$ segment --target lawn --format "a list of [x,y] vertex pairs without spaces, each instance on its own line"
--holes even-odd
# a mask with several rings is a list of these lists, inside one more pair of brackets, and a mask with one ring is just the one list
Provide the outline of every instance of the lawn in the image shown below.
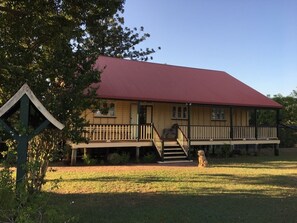
[[297,149],[290,149],[283,152],[276,158],[270,150],[268,154],[263,153],[256,157],[252,156],[245,156],[222,159],[214,158],[209,160],[210,166],[206,168],[197,168],[196,163],[184,165],[162,165],[158,164],[146,165],[106,166],[84,167],[53,167],[53,171],[48,173],[48,182],[44,190],[49,191],[50,182],[60,178],[59,188],[51,192],[52,202],[56,205],[67,208],[70,215],[78,216],[80,222],[167,222],[291,222],[297,222]]

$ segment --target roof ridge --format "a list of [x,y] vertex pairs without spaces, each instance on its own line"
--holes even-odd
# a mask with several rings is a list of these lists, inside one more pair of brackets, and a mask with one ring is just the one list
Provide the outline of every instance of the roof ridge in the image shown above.
[[199,70],[209,71],[216,72],[225,73],[229,75],[226,71],[220,70],[211,69],[201,68],[186,66],[171,64],[157,62],[145,61],[140,61],[127,58],[112,57],[112,56],[101,55],[98,57],[103,57],[111,59],[115,59],[125,61],[139,63],[149,64],[156,65],[165,66],[174,67],[190,69]]

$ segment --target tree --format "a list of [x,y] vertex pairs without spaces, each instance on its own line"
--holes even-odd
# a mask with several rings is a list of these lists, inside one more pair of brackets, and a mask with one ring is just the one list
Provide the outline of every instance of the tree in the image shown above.
[[[66,139],[76,142],[84,140],[81,136],[81,132],[87,123],[81,116],[84,110],[91,107],[99,101],[95,93],[96,89],[88,88],[92,83],[100,81],[100,71],[92,69],[94,63],[99,55],[103,55],[142,60],[148,60],[155,49],[135,50],[135,46],[147,39],[150,34],[144,33],[143,26],[139,30],[135,28],[131,29],[124,26],[124,19],[122,15],[124,11],[124,0],[1,0],[0,6],[0,107],[25,83],[28,83],[39,99],[56,118],[66,126],[62,133],[49,128],[30,142],[29,159],[27,167],[28,172],[25,186],[25,192],[17,192],[24,196],[14,196],[11,182],[13,178],[7,167],[0,171],[0,189],[1,202],[7,206],[7,210],[0,209],[0,221],[7,218],[11,222],[36,222],[38,216],[47,216],[47,208],[35,198],[44,183],[44,179],[49,161],[58,150]],[[13,146],[10,146],[7,157],[13,160]],[[36,214],[34,210],[39,204],[42,209]],[[0,129],[0,137],[7,138]],[[5,193],[4,187],[11,193]],[[9,161],[7,165],[12,165]],[[17,121],[17,112],[15,116]]]
[[[281,142],[280,145],[282,147],[290,147],[294,146],[297,142],[296,135],[295,131],[289,128],[289,126],[297,126],[297,91],[293,89],[293,92],[288,96],[284,96],[280,94],[275,95],[271,98],[283,106],[283,107],[280,111],[280,120],[278,120],[281,124],[280,133],[279,137]],[[277,126],[277,116],[276,110],[263,109],[257,111],[257,125],[262,126],[260,125],[267,126]],[[251,125],[255,125],[255,116],[252,112],[250,123]]]
[[284,106],[283,107],[280,114],[281,118],[281,124],[283,124],[284,125],[280,132],[281,146],[284,147],[290,147],[294,146],[297,142],[296,135],[296,130],[290,129],[289,126],[297,126],[297,91],[293,89],[293,91],[290,95],[285,97],[280,94],[274,96],[274,100]]
[[10,98],[24,83],[28,83],[39,99],[56,118],[66,126],[62,134],[50,129],[32,140],[30,146],[31,164],[34,168],[29,171],[28,182],[29,187],[32,191],[39,190],[44,182],[44,178],[49,161],[61,142],[67,139],[75,142],[83,140],[80,135],[86,122],[81,116],[84,110],[91,107],[99,101],[95,93],[96,89],[88,88],[92,83],[100,81],[100,71],[92,69],[94,63],[99,55],[103,55],[142,60],[148,60],[155,49],[135,50],[135,46],[144,41],[150,34],[144,33],[143,27],[131,29],[124,26],[124,19],[122,15],[124,11],[124,0],[7,0],[1,0],[0,8],[0,106]]

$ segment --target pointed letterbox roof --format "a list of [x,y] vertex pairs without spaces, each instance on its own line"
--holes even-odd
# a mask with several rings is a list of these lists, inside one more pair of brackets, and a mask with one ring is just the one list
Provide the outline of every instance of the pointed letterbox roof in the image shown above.
[[25,95],[27,95],[29,99],[34,105],[41,114],[54,126],[60,130],[64,129],[64,125],[57,120],[51,115],[34,94],[30,88],[27,84],[24,84],[14,96],[3,105],[0,109],[0,117],[4,115],[6,113],[17,103],[18,103],[21,98]]

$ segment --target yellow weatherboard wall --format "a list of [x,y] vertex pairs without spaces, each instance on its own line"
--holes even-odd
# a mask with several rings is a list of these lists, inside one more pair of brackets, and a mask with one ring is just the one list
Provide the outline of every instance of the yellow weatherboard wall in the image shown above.
[[[137,105],[137,102],[133,101],[115,100],[107,100],[108,103],[114,103],[115,107],[115,117],[96,117],[92,110],[86,110],[83,115],[89,122],[91,124],[131,124],[131,105]],[[177,123],[179,125],[188,125],[188,119],[176,119],[172,117],[172,106],[184,106],[184,104],[164,103],[156,103],[140,103],[143,104],[149,104],[153,109],[153,122],[155,127],[161,134],[164,128],[170,128],[173,124]],[[191,120],[190,125],[217,126],[230,126],[230,109],[227,107],[223,107],[225,115],[225,120],[212,120],[211,118],[212,106],[207,106],[191,105],[191,112],[190,116]],[[233,108],[233,126],[249,126],[248,119],[249,109],[243,108]]]

